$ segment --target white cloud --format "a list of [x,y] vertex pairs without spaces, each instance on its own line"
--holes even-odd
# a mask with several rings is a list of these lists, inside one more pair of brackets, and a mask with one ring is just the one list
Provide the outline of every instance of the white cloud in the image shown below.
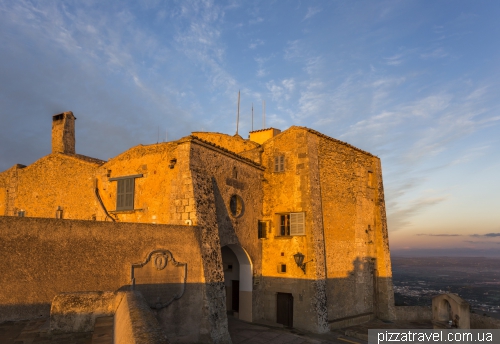
[[311,18],[317,14],[321,12],[321,8],[317,7],[308,7],[307,13],[303,19],[303,21]]
[[420,54],[420,57],[423,59],[434,59],[447,57],[449,54],[442,48],[438,48],[428,53],[424,53]]

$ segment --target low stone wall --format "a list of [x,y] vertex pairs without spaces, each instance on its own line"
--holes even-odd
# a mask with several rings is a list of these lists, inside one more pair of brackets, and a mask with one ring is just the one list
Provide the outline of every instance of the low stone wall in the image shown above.
[[52,332],[61,332],[65,333],[82,332],[90,332],[94,330],[96,317],[109,316],[113,316],[120,303],[124,293],[106,292],[80,292],[78,293],[63,293],[56,296],[52,302],[50,314],[50,327]]
[[122,298],[114,317],[114,342],[125,344],[164,344],[169,342],[158,322],[142,295],[138,292],[127,292]]
[[491,318],[491,317],[473,313],[471,313],[470,316],[470,324],[472,329],[500,329],[500,319]]
[[[111,297],[107,298],[105,293],[100,297],[96,294],[65,295],[60,293],[76,293],[94,291],[126,291],[130,289],[131,279],[131,264],[143,262],[151,250],[162,249],[169,250],[177,262],[187,263],[187,274],[185,294],[167,307],[159,311],[162,324],[166,323],[167,332],[170,339],[189,337],[194,342],[212,331],[206,313],[200,311],[200,306],[215,301],[207,299],[201,250],[200,228],[195,226],[159,225],[140,223],[122,223],[36,218],[0,217],[0,248],[3,269],[0,275],[0,321],[30,319],[49,316],[53,299],[57,295],[53,308],[54,317],[59,311],[58,304],[80,303],[84,310],[73,330],[83,331],[93,324],[95,318],[88,310],[95,306],[96,302],[101,302],[100,308],[104,316],[117,306],[108,304]],[[63,313],[57,328],[64,327]]]
[[432,311],[431,307],[425,306],[395,306],[396,319],[399,321],[409,321],[428,320],[432,320]]

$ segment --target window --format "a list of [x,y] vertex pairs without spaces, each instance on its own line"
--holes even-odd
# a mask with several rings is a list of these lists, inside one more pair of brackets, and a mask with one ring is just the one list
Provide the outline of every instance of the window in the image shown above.
[[278,264],[278,273],[286,273],[286,264]]
[[276,156],[274,159],[274,172],[284,172],[285,168],[285,156],[283,155],[280,156]]
[[373,187],[373,173],[372,171],[368,171],[368,187]]
[[267,226],[267,222],[263,221],[258,221],[258,237],[259,239],[264,238],[266,238]]
[[237,217],[241,216],[244,210],[244,205],[243,200],[240,196],[235,194],[231,196],[229,204],[230,212],[233,217]]
[[117,181],[117,199],[116,210],[130,210],[134,209],[134,190],[135,178],[129,178],[125,179],[121,179]]
[[305,227],[304,212],[299,213],[279,214],[279,231],[277,235],[282,236],[305,235]]
[[109,181],[117,181],[117,188],[116,209],[117,211],[124,210],[134,210],[134,200],[135,178],[143,177],[142,173],[137,175],[132,175],[128,176],[120,177],[109,178]]

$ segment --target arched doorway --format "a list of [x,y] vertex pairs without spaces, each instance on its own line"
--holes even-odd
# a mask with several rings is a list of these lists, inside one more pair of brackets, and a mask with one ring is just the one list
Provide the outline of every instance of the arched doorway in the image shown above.
[[252,322],[252,264],[250,258],[245,250],[240,245],[234,244],[229,244],[221,248],[224,273],[224,278],[226,290],[226,310],[236,312],[233,314],[238,314],[238,318],[245,321]]

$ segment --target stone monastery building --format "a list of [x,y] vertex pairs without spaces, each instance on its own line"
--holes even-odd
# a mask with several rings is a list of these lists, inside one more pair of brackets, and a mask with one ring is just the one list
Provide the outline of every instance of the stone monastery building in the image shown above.
[[[75,148],[75,118],[72,112],[65,112],[52,117],[52,153],[27,166],[16,165],[0,174],[0,215],[4,215],[2,227],[12,217],[24,217],[23,222],[35,229],[25,235],[11,233],[19,242],[3,240],[3,244],[13,255],[27,245],[40,245],[32,240],[45,240],[42,248],[56,240],[47,233],[68,233],[68,238],[86,238],[84,248],[79,243],[67,248],[62,237],[49,254],[73,255],[75,267],[86,261],[93,266],[94,272],[88,272],[85,283],[76,275],[65,275],[66,284],[53,281],[45,294],[33,289],[30,283],[16,286],[24,290],[24,299],[34,304],[49,304],[58,293],[67,292],[105,290],[113,291],[130,284],[130,265],[144,260],[149,253],[161,249],[170,251],[170,261],[182,262],[185,270],[183,291],[158,313],[172,341],[203,341],[224,342],[228,312],[248,322],[277,323],[319,333],[345,325],[376,318],[394,320],[394,306],[389,245],[380,159],[374,155],[305,127],[293,126],[283,131],[273,128],[251,131],[248,139],[219,133],[197,132],[176,141],[136,146],[107,161],[76,154]],[[92,262],[114,255],[119,262],[110,273],[100,272],[99,267],[107,264]],[[107,240],[106,233],[114,233],[109,242],[124,244],[107,245],[107,254],[101,254],[98,245]],[[23,271],[42,286],[44,280],[56,277]],[[12,288],[12,295],[7,299],[0,294],[0,306],[14,301],[16,291]],[[48,255],[45,251],[32,248],[29,257],[35,262],[37,253]],[[142,239],[141,234],[150,231],[155,239]],[[190,324],[175,322],[185,316]],[[73,268],[58,273],[74,274]],[[127,244],[136,245],[125,254]],[[79,274],[87,273],[83,264]],[[102,277],[92,279],[91,274]]]

